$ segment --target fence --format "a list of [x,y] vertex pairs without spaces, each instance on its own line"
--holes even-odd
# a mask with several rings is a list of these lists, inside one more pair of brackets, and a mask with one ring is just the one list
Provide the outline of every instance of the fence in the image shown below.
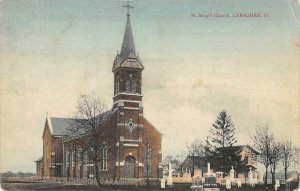
[[1,182],[9,181],[10,182],[33,182],[42,181],[42,177],[32,176],[25,176],[27,177],[23,176],[25,177],[1,177]]
[[[83,185],[97,185],[97,180],[94,178],[82,178],[60,177],[39,177],[34,176],[30,177],[3,177],[1,178],[1,182],[36,182],[55,183],[74,184],[74,185],[78,184]],[[112,185],[119,186],[146,186],[147,184],[147,179],[142,178],[138,179],[129,179],[124,178],[120,179],[100,179],[100,183],[103,185],[107,185],[108,186]],[[158,179],[150,178],[149,179],[149,185],[154,186],[160,185],[159,184]]]

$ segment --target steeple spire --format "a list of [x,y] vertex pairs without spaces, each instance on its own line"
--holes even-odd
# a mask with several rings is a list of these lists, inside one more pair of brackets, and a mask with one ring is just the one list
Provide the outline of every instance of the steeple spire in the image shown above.
[[122,44],[120,53],[117,53],[117,54],[114,61],[112,70],[114,73],[117,69],[122,68],[131,68],[141,70],[145,69],[140,58],[137,54],[135,48],[133,36],[131,27],[130,18],[130,9],[134,6],[130,6],[128,1],[126,6],[125,4],[123,7],[127,8],[127,18],[125,30]]
[[135,49],[133,36],[131,27],[130,18],[130,11],[129,13],[130,8],[132,8],[134,7],[129,5],[129,1],[127,1],[127,5],[122,6],[127,8],[127,19],[126,26],[124,34],[123,41],[121,49],[121,53],[119,54],[123,57],[127,57],[130,53],[133,53],[135,56]]

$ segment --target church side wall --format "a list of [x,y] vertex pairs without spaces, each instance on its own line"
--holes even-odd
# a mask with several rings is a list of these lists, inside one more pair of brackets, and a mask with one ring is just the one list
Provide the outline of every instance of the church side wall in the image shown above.
[[[87,137],[80,140],[74,140],[68,141],[64,143],[64,159],[65,157],[64,166],[65,164],[64,171],[65,177],[78,178],[93,178],[95,175],[94,171],[93,156],[93,152],[89,149],[88,151],[86,147],[88,144],[89,138]],[[115,170],[116,144],[115,137],[116,139],[115,130],[115,114],[108,119],[97,129],[97,133],[99,137],[98,142],[101,144],[106,145],[107,149],[107,169],[101,169],[101,162],[105,160],[102,158],[102,154],[101,152],[98,158],[99,161],[98,166],[100,178],[105,179],[115,179]],[[83,152],[88,152],[87,157]]]
[[115,173],[116,155],[117,150],[116,147],[116,143],[117,135],[116,130],[117,132],[116,125],[116,114],[113,114],[110,118],[103,123],[99,129],[98,134],[99,138],[99,142],[100,142],[107,147],[107,169],[100,169],[100,177],[104,179],[114,179],[116,175]]
[[162,178],[162,168],[160,168],[160,163],[162,162],[161,147],[162,135],[157,131],[155,127],[144,118],[144,123],[143,123],[145,131],[144,139],[147,138],[149,138],[150,146],[152,150],[151,161],[151,172],[150,177],[155,178]]
[[41,175],[45,176],[46,177],[50,177],[54,176],[58,177],[62,176],[63,153],[63,148],[62,137],[60,136],[55,136],[51,135],[50,129],[48,123],[48,121],[45,126],[43,137],[43,159],[42,164],[43,162],[43,167]]

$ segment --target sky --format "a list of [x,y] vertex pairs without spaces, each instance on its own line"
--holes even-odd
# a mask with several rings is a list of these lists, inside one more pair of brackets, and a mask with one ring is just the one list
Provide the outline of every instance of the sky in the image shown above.
[[[218,113],[223,110],[227,111],[235,125],[238,144],[252,144],[250,137],[256,127],[268,124],[272,132],[280,140],[290,139],[298,144],[300,132],[299,122],[300,74],[300,5],[294,0],[200,0],[170,1],[143,0],[130,2],[135,7],[131,11],[131,21],[136,49],[145,67],[143,74],[143,94],[144,116],[163,134],[162,155],[182,153],[186,148],[186,143],[196,139],[205,140]],[[82,94],[87,94],[93,91],[100,95],[108,105],[112,107],[113,87],[113,79],[112,66],[114,58],[121,47],[126,20],[126,9],[121,6],[127,3],[123,1],[69,0],[1,0],[0,5],[0,120],[1,134],[0,171],[18,171],[35,172],[35,160],[42,156],[42,137],[46,116],[72,117],[75,110],[77,97]],[[258,13],[269,17],[234,17],[235,14]],[[215,15],[229,15],[232,17],[200,17],[200,13]]]

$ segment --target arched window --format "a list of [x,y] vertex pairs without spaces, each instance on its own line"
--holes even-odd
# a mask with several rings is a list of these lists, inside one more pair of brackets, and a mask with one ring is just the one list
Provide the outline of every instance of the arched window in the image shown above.
[[137,80],[133,79],[131,81],[131,91],[132,93],[136,93],[136,81]]
[[75,160],[76,155],[75,157],[76,154],[74,149],[71,153],[71,164],[73,168],[75,164],[75,162],[76,158]]
[[116,94],[120,93],[119,92],[119,81],[117,81],[116,84]]
[[130,92],[130,88],[131,84],[130,86],[130,80],[126,80],[126,92]]
[[137,91],[137,84],[135,79],[129,79],[131,80],[126,80],[126,92],[136,93]]
[[86,176],[89,177],[89,153],[88,148],[86,151],[85,149],[83,153],[84,157],[84,160],[86,172]]
[[69,164],[69,159],[70,155],[69,157],[69,151],[67,151],[66,154],[65,159],[66,157],[66,165],[68,168]]
[[101,165],[100,169],[103,170],[107,170],[107,158],[108,160],[107,153],[107,147],[106,146],[102,148],[101,156],[102,155]]
[[151,158],[152,152],[151,147],[150,149],[149,147],[145,149],[144,154],[144,173],[148,173],[148,176],[151,172]]
[[82,164],[82,149],[78,149],[77,151],[77,155],[78,159],[77,158],[78,162],[78,170],[79,168]]
[[116,74],[115,79],[115,94],[118,94],[120,92],[119,79],[120,81],[119,77],[119,74]]
[[88,160],[89,156],[88,158],[88,152],[86,149],[83,154],[84,154],[84,162],[86,165],[89,164],[89,158]]

